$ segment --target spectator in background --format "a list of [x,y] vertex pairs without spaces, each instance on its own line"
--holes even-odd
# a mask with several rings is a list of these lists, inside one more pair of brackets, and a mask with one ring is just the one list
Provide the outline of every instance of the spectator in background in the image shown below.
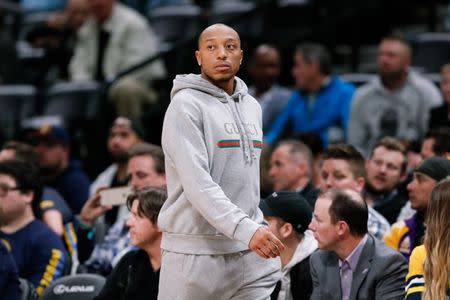
[[41,295],[44,289],[61,276],[63,275],[68,259],[61,239],[43,223],[35,218],[32,209],[32,201],[39,196],[41,188],[38,183],[38,170],[32,163],[16,160],[11,160],[0,162],[0,205],[4,215],[4,221],[0,228],[0,238],[5,241],[13,256],[17,266],[20,277],[28,280],[34,285],[38,294]]
[[74,33],[76,33],[84,23],[89,16],[90,12],[89,7],[89,0],[68,0],[65,10],[57,12],[51,15],[47,23],[49,27],[59,29],[70,29]]
[[[347,144],[336,144],[328,147],[323,154],[323,161],[320,173],[321,177],[320,190],[321,188],[322,193],[334,188],[341,188],[351,189],[359,193],[362,192],[365,182],[365,176],[364,159],[360,153],[352,146]],[[371,207],[369,205],[368,210],[368,219],[367,224],[369,233],[381,240],[385,234],[389,231],[390,225],[384,217]]]
[[48,185],[56,189],[63,196],[73,213],[78,214],[89,196],[89,191],[90,181],[87,175],[82,168],[81,161],[70,157],[70,148],[71,140],[68,131],[62,127],[51,125],[43,125],[37,131],[34,136],[36,144],[35,148],[39,158],[39,165],[41,172],[43,182]]
[[439,127],[450,127],[450,63],[444,65],[441,69],[441,73],[440,90],[444,98],[444,102],[441,106],[434,108],[430,111],[429,128],[430,130]]
[[406,296],[405,300],[421,300],[448,299],[450,291],[450,257],[449,253],[450,245],[450,236],[449,232],[450,220],[450,181],[446,179],[441,182],[433,189],[427,211],[426,222],[427,226],[425,235],[424,244],[415,248],[411,255],[409,265],[409,271],[407,277]]
[[[141,142],[142,135],[142,130],[133,123],[130,119],[123,117],[117,117],[114,121],[110,129],[107,144],[108,151],[114,162],[114,163],[101,173],[97,177],[90,187],[90,193],[91,197],[95,195],[100,188],[126,186],[129,180],[127,171],[128,153],[134,146]],[[124,215],[128,215],[128,213],[124,211],[125,206],[115,206],[105,214],[105,222],[108,228],[117,220],[124,217]]]
[[425,137],[422,142],[421,151],[422,158],[425,159],[433,156],[450,157],[450,127],[441,127],[439,128],[435,128],[429,131]]
[[131,213],[126,223],[130,231],[130,243],[140,250],[128,252],[117,264],[108,278],[103,288],[94,300],[118,300],[123,299],[144,300],[156,300],[158,295],[159,274],[161,263],[161,238],[162,234],[157,225],[157,219],[159,212],[167,197],[167,192],[165,188],[145,188],[130,195],[127,200],[127,205]]
[[346,189],[342,190],[338,189],[329,191],[319,196],[315,205],[314,215],[309,227],[313,231],[320,250],[312,254],[310,259],[311,273],[313,284],[313,293],[310,300],[359,299],[403,299],[404,293],[404,279],[407,272],[407,265],[402,256],[388,247],[367,232],[368,207],[358,192]]
[[407,196],[399,189],[400,185],[407,177],[406,169],[407,165],[406,150],[404,146],[397,139],[390,137],[385,137],[376,143],[371,152],[365,164],[366,174],[366,182],[362,194],[368,206],[372,207],[387,219],[390,224],[395,223],[402,208],[408,200]]
[[279,50],[274,45],[263,44],[258,46],[249,60],[247,71],[251,79],[252,84],[249,88],[249,94],[253,96],[260,103],[262,110],[263,131],[266,132],[272,125],[276,118],[286,105],[292,92],[288,89],[280,86],[277,82],[280,76],[281,68],[281,59]]
[[[78,38],[75,48],[75,52],[70,64],[69,70],[71,80],[96,80],[101,82],[112,79],[120,73],[150,57],[158,52],[158,45],[156,37],[147,21],[140,15],[133,10],[114,0],[89,0],[91,16],[82,26],[78,32]],[[156,91],[151,86],[153,80],[164,78],[165,70],[161,60],[157,60],[150,64],[114,83],[109,92],[109,96],[115,106],[117,115],[132,118],[138,117],[145,105],[156,102],[158,98]]]
[[55,12],[49,16],[47,23],[33,28],[26,34],[25,38],[33,47],[45,49],[44,57],[40,61],[39,66],[45,75],[44,77],[47,81],[51,82],[62,79],[68,80],[68,65],[73,54],[73,50],[76,40],[76,34],[78,30],[84,22],[89,17],[89,0],[68,0],[65,10]]
[[360,87],[355,94],[352,104],[349,126],[348,142],[356,147],[365,155],[379,139],[385,136],[391,136],[408,140],[414,140],[421,139],[428,130],[429,110],[442,104],[442,97],[434,84],[416,73],[409,70],[411,59],[411,47],[403,37],[396,35],[384,37],[379,45],[378,56],[378,62],[379,76],[374,80]]
[[[93,241],[93,226],[96,219],[107,211],[112,208],[108,206],[102,206],[100,203],[100,195],[97,194],[87,201],[83,208],[79,217],[80,227],[77,231],[79,238],[79,245],[80,261],[85,263],[80,267],[80,271],[98,273],[108,276],[115,264],[123,255],[129,251],[131,246],[125,217],[118,219],[107,232],[103,240],[94,246]],[[137,191],[146,187],[163,187],[166,183],[165,177],[164,154],[160,146],[142,143],[134,146],[129,153],[129,158],[127,166],[127,176],[133,191]]]
[[[265,134],[265,141],[271,144],[289,135],[300,133],[316,132],[320,134],[325,145],[330,141],[345,140],[350,108],[351,99],[355,90],[354,86],[342,80],[337,76],[331,74],[331,58],[329,53],[322,45],[314,44],[303,44],[297,47],[294,57],[294,65],[292,69],[292,74],[295,80],[295,87],[297,90],[293,92],[288,103],[275,120],[272,127]],[[339,134],[334,130],[330,129],[339,129]]]
[[305,199],[297,193],[293,192],[276,192],[265,199],[261,200],[260,207],[266,220],[269,224],[269,228],[275,235],[286,247],[280,256],[282,264],[282,269],[283,277],[277,284],[270,298],[274,300],[284,300],[288,299],[297,300],[308,300],[312,292],[312,282],[310,272],[310,256],[317,248],[317,242],[314,238],[311,231],[307,230],[312,216],[312,209]]
[[277,145],[272,153],[271,157],[269,175],[273,183],[273,188],[275,192],[284,191],[293,191],[297,192],[306,199],[309,204],[313,209],[319,190],[314,187],[312,183],[313,173],[313,157],[310,149],[302,142],[295,140],[284,140]]
[[[2,299],[21,299],[21,295],[22,293],[20,285],[18,272],[16,264],[10,252],[10,249],[7,248],[8,244],[6,241],[0,240],[0,295],[2,295]],[[0,204],[0,226],[2,226],[4,222],[5,217],[4,216],[3,208]]]
[[427,211],[428,204],[430,200],[432,191],[439,181],[450,175],[450,161],[444,158],[438,157],[431,157],[424,160],[416,169],[414,173],[412,182],[408,186],[409,198],[412,208],[418,211],[410,218],[399,222],[393,225],[390,232],[384,238],[385,243],[392,248],[398,251],[408,260],[413,249],[423,243],[423,238],[425,231],[425,226],[424,222]]
[[[45,223],[56,233],[62,237],[64,229],[64,224],[72,220],[73,215],[71,210],[60,193],[53,188],[48,186],[44,186],[41,197],[32,202],[32,206],[34,215]],[[13,159],[17,159],[27,161],[38,166],[38,158],[32,146],[20,142],[10,141],[4,145],[0,153],[0,161],[3,161]]]

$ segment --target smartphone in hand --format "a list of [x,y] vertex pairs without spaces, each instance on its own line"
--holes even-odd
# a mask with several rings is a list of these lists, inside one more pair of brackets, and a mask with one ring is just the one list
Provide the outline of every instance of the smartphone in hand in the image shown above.
[[126,204],[127,197],[132,193],[132,190],[130,186],[124,186],[122,187],[117,187],[104,189],[99,192],[100,196],[100,204],[104,206],[116,206]]

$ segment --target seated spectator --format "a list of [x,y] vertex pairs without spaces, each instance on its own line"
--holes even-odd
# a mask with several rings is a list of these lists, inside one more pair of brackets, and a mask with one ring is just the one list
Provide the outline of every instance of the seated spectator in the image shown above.
[[424,245],[419,246],[414,249],[411,255],[409,265],[409,271],[407,277],[406,296],[405,300],[421,300],[448,299],[450,292],[450,257],[449,253],[450,245],[450,237],[448,229],[450,225],[450,181],[446,179],[441,182],[433,189],[427,211],[426,222],[427,226],[425,234]]
[[25,38],[33,47],[40,48],[45,50],[44,55],[39,61],[38,67],[42,76],[37,80],[46,80],[49,82],[60,79],[68,80],[68,69],[69,63],[73,54],[73,50],[76,40],[76,33],[89,15],[89,4],[88,0],[69,0],[64,10],[55,12],[50,15],[46,23],[33,28],[26,34]]
[[[65,224],[71,221],[73,216],[71,211],[64,199],[54,188],[44,185],[41,198],[33,202],[32,206],[34,215],[45,223],[56,233],[61,236],[63,233]],[[22,143],[14,141],[10,141],[4,145],[0,153],[0,161],[12,159],[17,159],[27,161],[32,163],[38,166],[38,158],[32,146]]]
[[313,173],[313,157],[310,149],[302,142],[294,140],[284,140],[275,146],[275,148],[271,155],[270,164],[269,175],[273,183],[273,187],[274,191],[293,191],[297,192],[306,199],[309,205],[313,208],[316,199],[318,195],[319,190],[314,187],[312,183]]
[[126,223],[130,231],[130,241],[132,245],[139,248],[139,250],[128,252],[118,263],[112,271],[99,295],[94,299],[99,300],[103,299],[108,300],[120,299],[149,300],[156,300],[158,295],[159,274],[161,263],[161,240],[162,234],[157,225],[157,219],[160,209],[167,197],[167,192],[165,188],[145,188],[129,196],[127,204],[131,212],[131,214]]
[[[443,157],[449,159],[450,157],[450,127],[441,127],[439,128],[435,128],[429,131],[422,142],[420,150],[420,154],[422,159],[417,163],[416,168],[421,160],[436,156]],[[411,203],[409,200],[403,207],[398,217],[397,221],[400,222],[406,219],[410,219],[417,211],[411,207]],[[410,177],[405,184],[407,184],[412,181],[414,168],[411,171],[409,175]]]
[[276,47],[272,45],[263,44],[258,46],[249,61],[248,68],[248,73],[251,79],[252,84],[249,88],[249,94],[259,101],[261,106],[263,118],[263,131],[266,132],[272,125],[274,121],[286,105],[292,92],[288,89],[280,86],[277,82],[280,76],[281,68],[281,59],[279,51]]
[[431,157],[426,159],[418,166],[414,172],[412,181],[408,186],[409,198],[412,208],[418,211],[410,218],[399,222],[393,225],[390,232],[384,238],[385,243],[393,249],[399,251],[408,261],[413,249],[423,243],[423,238],[425,231],[425,218],[432,191],[439,181],[450,175],[450,161],[444,158],[438,157]]
[[[352,146],[347,144],[337,144],[329,147],[324,151],[322,158],[323,160],[320,173],[321,177],[320,190],[321,188],[322,193],[334,188],[346,188],[351,189],[359,193],[361,193],[365,183],[365,176],[364,159],[360,153]],[[381,240],[385,234],[389,231],[390,226],[386,219],[374,209],[369,206],[368,209],[368,220],[367,224],[369,233]]]
[[411,47],[403,37],[396,35],[391,35],[383,38],[379,46],[378,55],[378,62],[379,76],[372,81],[360,87],[355,94],[352,102],[348,135],[348,141],[365,155],[379,139],[385,136],[400,138],[412,141],[422,139],[428,129],[429,112],[431,108],[442,105],[442,97],[434,84],[415,72],[409,70],[411,59]]
[[[82,26],[79,30],[74,55],[70,63],[69,72],[71,80],[93,80],[102,81],[111,80],[121,72],[143,61],[158,52],[158,45],[156,37],[146,19],[133,10],[114,0],[89,0],[91,16]],[[132,118],[138,117],[145,105],[156,102],[158,98],[156,91],[150,86],[154,80],[162,78],[166,75],[162,60],[157,60],[150,64],[116,82],[109,91],[109,96],[115,106],[117,115]]]
[[34,285],[38,294],[42,294],[43,290],[55,280],[62,276],[67,262],[67,257],[61,239],[43,223],[35,218],[32,209],[32,201],[40,192],[37,168],[30,163],[17,160],[10,160],[8,161],[0,162],[0,205],[4,215],[3,223],[0,228],[0,238],[5,241],[12,254],[17,266],[19,277],[26,279]]
[[402,208],[408,200],[407,195],[399,187],[406,178],[406,168],[407,164],[406,151],[405,147],[399,141],[394,138],[386,137],[377,142],[372,150],[366,162],[366,181],[362,194],[367,204],[385,217],[391,225],[395,223]]
[[444,102],[441,106],[431,109],[430,113],[429,126],[429,130],[439,127],[450,127],[450,117],[449,119],[450,113],[450,63],[444,65],[441,69],[441,73],[440,90],[444,98]]
[[429,131],[425,137],[422,142],[421,149],[421,154],[423,159],[425,159],[433,156],[450,157],[450,127],[438,127],[440,128],[435,128]]
[[311,255],[311,273],[313,284],[313,292],[310,300],[352,299],[403,299],[404,293],[404,280],[407,270],[407,264],[403,257],[369,234],[367,230],[368,209],[367,205],[359,193],[353,190],[341,189],[327,191],[320,195],[315,204],[314,215],[309,227],[313,231],[320,250]]
[[[354,86],[342,80],[337,75],[331,75],[331,58],[329,53],[323,46],[316,44],[304,44],[297,47],[294,57],[294,64],[292,71],[295,81],[295,86],[297,90],[293,92],[289,101],[265,136],[266,142],[272,144],[288,135],[300,133],[316,132],[320,134],[325,145],[330,141],[344,141],[348,123],[351,99],[355,90]],[[334,136],[330,136],[331,128],[335,129],[339,128],[342,134]],[[336,129],[332,132],[336,135]]]
[[317,242],[314,238],[311,231],[307,230],[312,216],[312,209],[305,199],[297,193],[293,192],[276,192],[267,198],[261,201],[260,206],[266,220],[269,224],[269,228],[272,232],[286,247],[280,254],[283,277],[277,284],[270,298],[275,300],[279,299],[308,300],[312,291],[312,282],[310,274],[310,256],[317,248]]
[[[134,146],[140,142],[143,136],[142,131],[135,123],[124,117],[117,117],[114,121],[110,129],[107,144],[108,151],[114,163],[101,173],[97,177],[90,187],[90,195],[93,196],[97,192],[99,188],[125,186],[128,182],[127,166],[128,156],[128,151]],[[105,223],[108,229],[116,220],[116,219],[124,216],[126,207],[124,206],[116,206],[105,213]]]
[[[80,268],[80,272],[99,273],[103,275],[108,275],[111,271],[115,264],[123,255],[129,251],[131,247],[128,228],[125,223],[125,218],[119,218],[106,233],[103,241],[96,245],[93,244],[92,235],[92,227],[96,219],[112,207],[100,206],[100,196],[96,195],[87,201],[82,210],[79,219],[81,226],[77,232],[79,239],[79,249],[80,261],[85,263]],[[130,179],[129,183],[134,191],[147,187],[161,187],[166,185],[165,174],[164,155],[161,147],[149,144],[141,143],[133,147],[129,153],[129,160],[127,166],[127,174]]]
[[[0,240],[0,295],[2,295],[2,299],[21,299],[22,291],[21,291],[17,267],[12,256],[10,252],[6,247],[8,244],[2,240]],[[2,206],[0,206],[0,226],[2,226],[4,221],[4,214]]]
[[83,169],[80,161],[70,157],[70,136],[66,129],[58,126],[48,125],[43,125],[37,132],[35,136],[36,140],[36,146],[35,148],[39,158],[39,165],[44,183],[56,189],[63,196],[73,213],[78,214],[89,195],[89,191],[90,181],[87,175]]

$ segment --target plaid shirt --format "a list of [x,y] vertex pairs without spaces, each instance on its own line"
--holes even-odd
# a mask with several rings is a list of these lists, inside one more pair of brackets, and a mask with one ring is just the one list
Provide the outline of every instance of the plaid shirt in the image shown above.
[[378,239],[383,240],[384,235],[388,232],[390,231],[390,225],[385,218],[371,207],[369,207],[368,212],[368,232]]
[[92,273],[96,273],[104,275],[108,275],[111,271],[113,267],[113,262],[117,260],[117,255],[121,256],[130,250],[135,248],[133,247],[130,242],[128,227],[126,225],[126,218],[122,218],[121,220],[117,220],[111,228],[107,232],[103,241],[95,246],[93,251],[89,259],[83,264],[87,272]]

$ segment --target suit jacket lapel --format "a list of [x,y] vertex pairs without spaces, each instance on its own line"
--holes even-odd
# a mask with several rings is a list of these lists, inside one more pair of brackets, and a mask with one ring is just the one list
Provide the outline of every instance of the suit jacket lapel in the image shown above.
[[353,274],[352,284],[350,294],[350,299],[358,299],[358,292],[370,269],[373,258],[374,252],[374,241],[372,236],[368,235],[368,238],[359,259],[356,269]]
[[341,283],[340,278],[340,273],[338,259],[337,255],[331,252],[328,258],[328,261],[326,271],[326,280],[327,290],[330,291],[330,296],[332,296],[333,297],[329,299],[342,299]]

